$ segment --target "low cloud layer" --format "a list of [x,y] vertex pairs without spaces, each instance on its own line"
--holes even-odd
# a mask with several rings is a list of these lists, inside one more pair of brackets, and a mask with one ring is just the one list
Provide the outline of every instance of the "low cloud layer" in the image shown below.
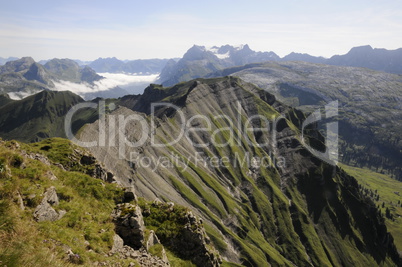
[[[148,85],[156,80],[159,74],[147,75],[129,75],[125,74],[103,73],[98,74],[106,78],[95,82],[93,86],[87,83],[82,83],[78,84],[67,81],[54,82],[55,86],[53,90],[58,91],[70,91],[84,97],[89,94],[92,96],[96,95],[97,92],[104,92],[119,87],[123,89],[130,94],[141,94],[147,85]],[[121,95],[116,95],[115,97],[123,96]]]
[[40,92],[42,91],[34,91],[32,92],[9,92],[8,94],[11,99],[16,100],[20,100],[27,97]]

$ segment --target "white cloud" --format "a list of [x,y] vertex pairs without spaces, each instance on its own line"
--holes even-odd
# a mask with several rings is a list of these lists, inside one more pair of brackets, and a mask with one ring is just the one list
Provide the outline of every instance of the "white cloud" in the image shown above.
[[136,74],[131,75],[127,74],[115,73],[97,73],[100,75],[106,78],[106,79],[100,81],[107,81],[111,83],[115,83],[115,86],[125,86],[129,84],[136,83],[142,83],[146,82],[147,83],[151,83],[155,81],[158,78],[159,74],[146,75]]
[[12,92],[8,93],[9,97],[14,100],[20,100],[27,97],[38,93],[42,91],[34,91],[32,92]]
[[153,82],[158,78],[158,74],[148,75],[131,75],[125,74],[103,73],[98,74],[106,78],[95,82],[93,86],[87,83],[82,83],[78,84],[67,81],[54,81],[55,87],[53,90],[58,91],[70,91],[83,97],[87,94],[96,95],[97,92],[103,92],[108,91],[118,86],[124,89],[131,94],[138,94],[142,93],[146,86]]

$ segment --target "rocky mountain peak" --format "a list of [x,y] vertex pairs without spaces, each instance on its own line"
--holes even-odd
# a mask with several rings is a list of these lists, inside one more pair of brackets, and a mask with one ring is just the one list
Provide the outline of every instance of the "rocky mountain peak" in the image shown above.
[[187,61],[194,60],[200,60],[205,58],[206,52],[205,47],[196,45],[193,45],[183,56],[183,60],[189,60]]
[[48,86],[53,87],[55,86],[51,80],[51,75],[48,73],[46,71],[43,66],[39,64],[34,62],[29,68],[27,72],[24,75],[24,77],[28,80],[35,80],[40,82]]
[[1,73],[12,72],[17,72],[26,71],[31,65],[35,63],[34,59],[31,57],[23,57],[23,58],[13,61],[11,61],[7,62],[4,66],[0,67],[0,75]]
[[374,50],[370,45],[364,45],[366,46],[353,47],[348,53],[348,54],[359,53],[365,53],[370,52]]

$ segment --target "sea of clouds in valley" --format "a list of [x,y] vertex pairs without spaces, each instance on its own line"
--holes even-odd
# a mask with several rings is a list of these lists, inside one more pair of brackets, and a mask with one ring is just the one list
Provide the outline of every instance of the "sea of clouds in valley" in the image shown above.
[[109,73],[97,73],[105,78],[98,81],[95,81],[93,85],[86,83],[82,83],[78,84],[67,81],[60,81],[54,82],[55,86],[53,90],[58,91],[70,91],[81,96],[87,100],[91,99],[95,97],[104,97],[106,91],[110,91],[110,95],[107,97],[119,97],[123,96],[127,94],[142,94],[145,88],[151,83],[155,82],[158,77],[158,74],[146,75],[137,75]]

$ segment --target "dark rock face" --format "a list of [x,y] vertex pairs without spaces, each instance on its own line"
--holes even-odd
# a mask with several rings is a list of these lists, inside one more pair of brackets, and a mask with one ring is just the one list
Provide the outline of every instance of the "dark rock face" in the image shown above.
[[123,204],[119,204],[112,215],[114,221],[116,226],[116,233],[124,240],[124,244],[129,246],[135,249],[139,249],[143,246],[144,236],[144,223],[143,218],[140,207],[132,204],[125,203]]
[[132,258],[139,262],[140,266],[151,267],[155,266],[168,267],[170,264],[163,246],[161,247],[160,255],[156,256],[149,253],[151,247],[158,244],[160,245],[160,241],[153,231],[150,231],[147,239],[144,239],[145,228],[140,206],[127,203],[117,205],[112,214],[113,220],[115,224],[115,230],[116,234],[113,239],[114,243],[110,254],[117,254],[122,259]]
[[185,258],[191,259],[197,266],[214,267],[220,266],[222,262],[218,252],[210,249],[208,247],[211,243],[207,235],[203,226],[202,221],[194,216],[192,212],[188,212],[184,218],[187,222],[183,228],[181,236],[173,241],[172,243],[176,251],[180,251],[180,254]]
[[97,74],[94,70],[87,66],[83,67],[85,68],[79,70],[80,77],[81,81],[83,81],[92,84],[96,81],[98,81],[105,78]]
[[43,66],[37,63],[33,63],[30,67],[28,71],[24,74],[24,77],[28,80],[35,80],[40,82],[50,87],[54,87],[54,85],[52,81],[51,82],[51,77],[45,70]]

